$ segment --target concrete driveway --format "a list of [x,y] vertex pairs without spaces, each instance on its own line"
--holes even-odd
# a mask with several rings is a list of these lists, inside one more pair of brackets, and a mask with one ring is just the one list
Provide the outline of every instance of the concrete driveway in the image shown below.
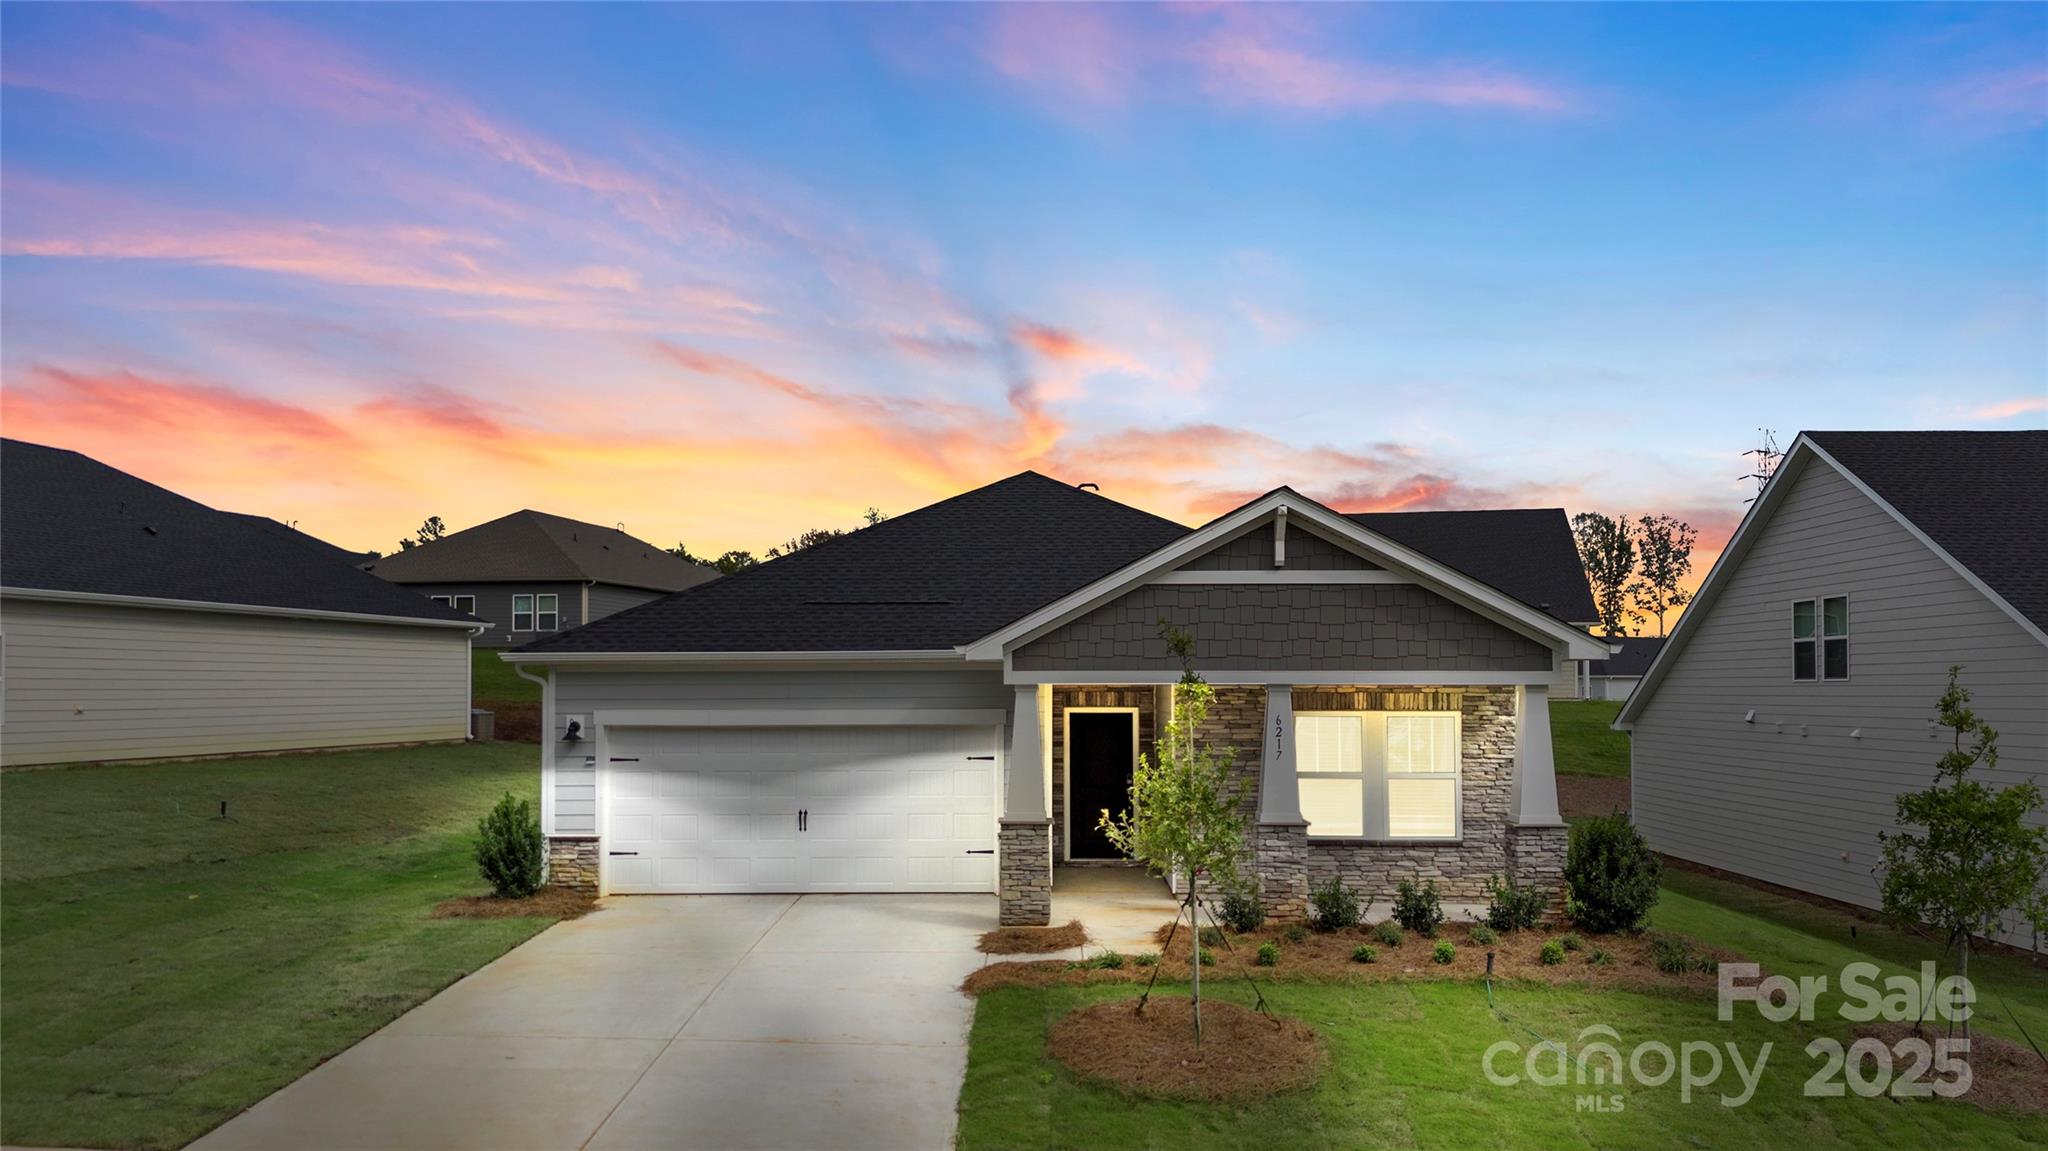
[[623,896],[582,920],[559,924],[460,982],[192,1145],[196,1148],[536,1148],[895,1149],[951,1147],[972,1004],[956,987],[982,961],[975,940],[996,922],[991,896]]

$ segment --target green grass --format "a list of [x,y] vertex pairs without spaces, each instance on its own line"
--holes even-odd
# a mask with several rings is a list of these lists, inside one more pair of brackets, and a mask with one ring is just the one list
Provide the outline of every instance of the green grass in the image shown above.
[[[546,926],[545,920],[431,920],[427,913],[441,898],[484,891],[468,852],[475,820],[506,790],[534,799],[538,787],[528,746],[485,744],[131,767],[84,767],[0,774],[0,831],[7,845],[0,873],[0,1143],[98,1147],[177,1147],[205,1132]],[[216,818],[221,799],[229,801],[230,822]]]
[[499,653],[506,649],[472,647],[472,700],[480,702],[538,702],[543,698],[540,686],[517,675],[512,665],[499,658]]
[[1593,700],[1555,700],[1550,703],[1554,765],[1557,774],[1621,778],[1628,778],[1630,771],[1629,736],[1610,727],[1621,706],[1621,701]]

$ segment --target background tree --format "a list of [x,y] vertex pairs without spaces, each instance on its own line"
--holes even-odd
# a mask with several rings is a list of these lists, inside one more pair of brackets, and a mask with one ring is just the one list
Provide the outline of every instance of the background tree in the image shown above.
[[[767,556],[771,559],[781,557],[848,534],[846,529],[812,528],[778,546],[770,549]],[[889,516],[871,505],[862,515],[862,527],[871,527],[887,520]]]
[[680,540],[675,546],[663,550],[686,561],[714,568],[722,574],[729,575],[744,568],[754,566],[758,561],[751,552],[738,549],[730,549],[715,558],[700,557],[692,554]]
[[1636,522],[1634,531],[1638,556],[1638,576],[1628,587],[1634,603],[1630,615],[1639,623],[1651,618],[1656,619],[1660,638],[1666,635],[1665,620],[1669,612],[1683,607],[1692,597],[1679,586],[1691,570],[1691,552],[1698,534],[1689,524],[1668,515],[1645,515]]
[[1587,575],[1602,628],[1607,636],[1623,634],[1623,619],[1636,562],[1636,549],[1627,517],[1611,518],[1596,512],[1584,512],[1573,517],[1571,523],[1584,569]]
[[400,550],[409,550],[419,545],[435,541],[444,537],[446,533],[445,522],[437,515],[427,517],[416,531],[413,538],[401,538],[399,545]]
[[1174,691],[1172,716],[1152,753],[1141,757],[1134,771],[1130,792],[1131,809],[1114,815],[1103,809],[1097,823],[1114,846],[1126,856],[1143,862],[1156,874],[1186,877],[1187,895],[1184,906],[1193,933],[1191,953],[1193,1015],[1197,1043],[1201,1032],[1200,997],[1201,951],[1199,878],[1224,892],[1239,888],[1238,866],[1245,848],[1244,782],[1230,772],[1236,749],[1207,745],[1197,738],[1215,692],[1194,669],[1193,636],[1162,619],[1159,631],[1185,670]]
[[[1938,760],[1934,783],[1926,790],[1895,797],[1895,823],[1905,830],[1879,834],[1883,854],[1879,866],[1883,914],[1895,923],[1907,927],[1929,926],[1947,932],[1949,944],[1960,944],[1959,972],[1966,981],[1971,941],[1976,934],[1990,935],[2008,911],[2014,911],[2038,933],[2048,926],[2048,893],[2041,888],[2048,873],[2048,829],[2028,825],[2027,818],[2042,806],[2043,790],[2031,778],[1999,790],[1969,776],[1979,765],[1995,770],[1999,759],[1997,732],[1968,706],[1972,694],[1959,684],[1960,666],[1950,666],[1947,689],[1939,700],[1939,723],[1953,732],[1952,745]],[[1967,1040],[1970,1026],[1965,1017],[1962,1032]]]

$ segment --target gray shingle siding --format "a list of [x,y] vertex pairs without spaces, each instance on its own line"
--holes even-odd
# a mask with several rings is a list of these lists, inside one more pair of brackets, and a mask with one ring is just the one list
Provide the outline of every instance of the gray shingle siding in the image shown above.
[[[1231,571],[1244,570],[1273,570],[1273,527],[1269,522],[1256,527],[1182,565],[1183,570]],[[1322,537],[1291,527],[1286,537],[1286,570],[1376,570],[1378,566]]]
[[[1868,907],[1878,903],[1878,832],[1892,828],[1895,796],[1927,786],[1944,743],[1930,724],[1949,664],[1960,664],[1976,710],[2001,732],[2002,765],[1985,779],[1997,785],[2043,774],[2048,754],[2048,650],[1832,468],[1816,460],[1788,480],[1794,485],[1699,620],[1638,715],[1633,730],[1633,812],[1654,847],[1671,855]],[[1850,599],[1850,677],[1836,682],[1791,679],[1790,602],[1845,593]]]
[[1553,650],[1416,585],[1148,585],[1133,591],[1019,648],[1012,661],[1019,671],[1169,670],[1180,666],[1158,633],[1162,616],[1195,634],[1198,667],[1210,669],[1343,670],[1524,670],[1549,671],[1553,665]]

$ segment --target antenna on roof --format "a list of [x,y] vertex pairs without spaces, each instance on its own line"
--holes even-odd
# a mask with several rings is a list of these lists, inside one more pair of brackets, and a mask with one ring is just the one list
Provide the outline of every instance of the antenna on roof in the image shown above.
[[1100,489],[1098,484],[1091,482],[1084,482],[1076,485],[1079,490],[1091,491],[1099,493]]

